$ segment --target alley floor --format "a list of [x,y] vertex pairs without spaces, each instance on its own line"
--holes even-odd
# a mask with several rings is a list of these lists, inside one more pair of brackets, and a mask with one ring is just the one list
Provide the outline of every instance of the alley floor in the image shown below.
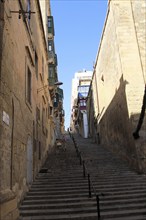
[[[107,150],[93,142],[91,139],[84,139],[79,136],[74,136],[74,142],[72,140],[68,134],[67,138],[66,151],[61,147],[55,148],[53,152],[49,154],[46,162],[37,176],[30,190],[24,199],[20,207],[20,220],[41,220],[45,219],[52,220],[67,220],[65,219],[87,220],[102,219],[107,220],[142,220],[146,219],[146,176],[137,174],[134,170],[132,170],[122,161]],[[100,211],[97,215],[97,203],[96,198],[99,198],[99,205]],[[77,157],[76,149],[77,148],[79,152]],[[75,141],[76,148],[74,146]]]

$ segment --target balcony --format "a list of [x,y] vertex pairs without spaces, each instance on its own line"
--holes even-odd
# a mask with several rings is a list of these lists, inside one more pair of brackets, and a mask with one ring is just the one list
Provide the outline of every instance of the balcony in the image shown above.
[[59,101],[61,101],[62,103],[63,97],[63,89],[59,88],[57,88],[57,92],[59,97]]
[[48,16],[48,38],[53,38],[55,34],[54,27],[54,23],[53,16]]
[[48,63],[50,64],[54,64],[55,67],[57,67],[58,63],[57,56],[58,55],[53,52],[55,51],[48,51]]
[[55,64],[55,55],[54,51],[48,51],[48,62],[51,64]]
[[53,86],[54,88],[54,83],[58,81],[58,78],[55,65],[53,64],[49,64],[48,67],[48,82],[49,86]]

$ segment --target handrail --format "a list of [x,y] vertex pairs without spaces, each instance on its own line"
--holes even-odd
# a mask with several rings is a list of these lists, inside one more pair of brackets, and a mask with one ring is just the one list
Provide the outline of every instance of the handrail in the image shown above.
[[[93,197],[92,196],[92,194],[91,187],[92,187],[94,193],[96,198],[97,208],[98,220],[100,220],[101,215],[100,214],[100,201],[99,194],[97,194],[97,193],[92,180],[88,170],[85,164],[85,160],[83,158],[81,154],[81,152],[72,134],[69,131],[69,134],[73,141],[76,151],[78,158],[79,156],[80,161],[80,165],[83,165],[83,177],[86,178],[86,173],[88,177],[88,184],[89,194],[89,198]],[[101,195],[103,195],[102,192]]]

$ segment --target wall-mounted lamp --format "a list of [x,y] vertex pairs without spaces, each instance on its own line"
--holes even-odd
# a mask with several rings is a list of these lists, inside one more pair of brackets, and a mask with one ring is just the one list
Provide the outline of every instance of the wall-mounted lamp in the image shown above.
[[60,81],[56,82],[55,81],[54,85],[59,86],[63,84],[63,82],[58,82]]
[[[44,86],[38,89],[37,88],[37,93],[38,93],[44,89],[50,86],[48,85],[44,85]],[[60,81],[56,82],[55,81],[54,86],[59,86],[63,84],[63,82],[58,82]]]
[[21,19],[22,14],[23,16],[23,18],[28,17],[29,21],[31,18],[31,14],[35,14],[36,13],[30,10],[28,11],[20,10],[18,11],[9,11],[12,13],[18,13],[18,18]]

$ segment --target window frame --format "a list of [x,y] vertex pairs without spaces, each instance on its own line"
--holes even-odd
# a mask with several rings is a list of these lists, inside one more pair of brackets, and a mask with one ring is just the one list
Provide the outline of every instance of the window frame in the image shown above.
[[26,101],[30,108],[32,105],[32,74],[29,66],[27,64],[26,78]]
[[39,70],[38,61],[38,56],[36,50],[35,51],[35,72],[37,80],[38,78],[38,71],[39,73],[38,68]]

